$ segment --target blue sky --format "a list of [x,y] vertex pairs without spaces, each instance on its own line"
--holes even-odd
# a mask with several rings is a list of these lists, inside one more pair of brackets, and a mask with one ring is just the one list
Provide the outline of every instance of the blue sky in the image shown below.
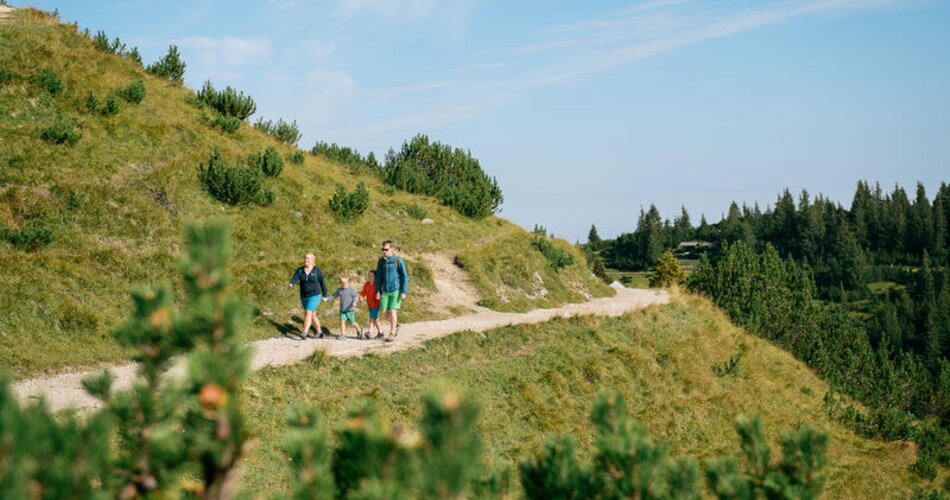
[[196,89],[207,79],[243,90],[256,98],[259,116],[299,121],[305,150],[321,139],[381,155],[417,133],[470,150],[500,183],[506,197],[501,215],[529,228],[539,222],[561,237],[583,241],[592,222],[608,238],[634,229],[640,209],[654,202],[664,216],[672,218],[684,204],[697,224],[701,213],[714,223],[734,200],[769,205],[783,187],[823,194],[848,205],[857,179],[879,181],[888,188],[899,182],[910,191],[921,180],[932,195],[941,180],[950,181],[950,2],[939,0],[805,0],[749,1],[699,0],[586,1],[582,2],[462,0],[78,1],[13,1],[47,10],[59,9],[61,18],[138,46],[147,63],[163,55],[170,43],[178,44],[187,63],[186,84]]

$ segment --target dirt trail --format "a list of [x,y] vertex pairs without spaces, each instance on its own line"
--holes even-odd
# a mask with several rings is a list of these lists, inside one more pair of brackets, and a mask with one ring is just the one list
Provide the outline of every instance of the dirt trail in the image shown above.
[[434,253],[427,253],[418,255],[432,270],[434,282],[438,292],[427,297],[429,304],[435,309],[440,312],[451,314],[453,308],[462,308],[474,312],[487,312],[491,310],[477,304],[479,293],[469,281],[468,277],[462,269],[455,265],[454,256],[448,254]]
[[16,9],[12,7],[3,5],[0,5],[0,19],[6,19],[10,17],[10,16]]
[[[615,297],[593,299],[587,302],[567,305],[552,309],[538,309],[523,313],[506,313],[493,311],[474,305],[476,295],[471,288],[464,273],[454,265],[450,255],[428,254],[423,257],[432,266],[440,302],[436,305],[443,308],[462,307],[477,311],[470,314],[443,320],[425,321],[402,325],[400,335],[392,342],[346,339],[298,340],[282,337],[253,342],[254,355],[251,362],[253,371],[264,367],[293,364],[304,360],[317,351],[325,351],[328,355],[344,357],[360,356],[371,352],[381,354],[414,348],[428,340],[445,336],[465,330],[482,331],[513,324],[526,324],[543,322],[554,318],[584,315],[619,316],[631,311],[656,304],[665,304],[671,299],[666,291],[618,288]],[[83,410],[99,407],[99,402],[84,391],[81,380],[102,370],[101,369],[19,381],[14,386],[14,393],[24,402],[43,397],[52,410],[57,411],[71,408]],[[120,390],[130,387],[136,375],[136,364],[130,363],[109,368],[115,378],[114,388]],[[184,363],[179,362],[170,371],[171,377],[181,377],[184,372]]]

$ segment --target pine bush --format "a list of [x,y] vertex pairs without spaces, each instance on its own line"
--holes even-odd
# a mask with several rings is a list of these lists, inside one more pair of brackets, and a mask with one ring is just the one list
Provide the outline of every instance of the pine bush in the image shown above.
[[649,283],[651,287],[669,287],[686,281],[686,274],[682,269],[678,261],[670,250],[666,250],[662,255],[655,265],[654,271],[650,277]]
[[112,116],[117,115],[120,111],[120,106],[115,96],[110,95],[106,100],[103,106],[100,111],[100,114],[104,116]]
[[90,91],[87,96],[85,103],[85,111],[88,113],[96,113],[99,108],[99,102],[98,100],[92,91]]
[[418,220],[422,220],[426,218],[427,214],[426,210],[421,207],[417,205],[413,204],[406,207],[406,212],[408,216],[414,219]]
[[203,118],[207,124],[213,128],[219,129],[226,133],[231,134],[237,132],[240,128],[242,121],[235,117],[226,116],[221,114],[215,113],[213,117],[203,116]]
[[226,117],[231,117],[243,121],[245,120],[256,111],[256,105],[254,101],[250,96],[236,90],[229,86],[222,90],[216,90],[210,81],[206,81],[203,87],[197,94],[198,99],[202,102]]
[[264,120],[260,118],[252,125],[257,129],[262,131],[280,141],[288,144],[295,145],[299,142],[301,135],[296,121],[288,123],[279,118],[276,123],[270,120]]
[[140,104],[144,99],[146,95],[146,89],[144,81],[140,79],[133,82],[117,91],[117,94],[130,103],[135,104]]
[[293,152],[289,157],[290,163],[297,165],[301,165],[305,162],[305,157],[303,152],[298,150]]
[[106,52],[120,55],[124,53],[126,47],[124,43],[123,44],[117,36],[111,43],[105,31],[99,30],[93,38],[92,37],[93,44],[97,49]]
[[318,156],[322,156],[332,161],[339,163],[348,167],[354,171],[364,171],[380,176],[382,173],[374,155],[371,153],[365,158],[356,150],[349,147],[341,146],[334,143],[326,143],[319,140],[311,150],[311,154]]
[[337,190],[328,203],[330,209],[339,221],[348,221],[356,219],[363,214],[368,207],[369,203],[369,192],[364,184],[361,181],[352,192],[347,192],[343,186],[338,186]]
[[0,239],[4,240],[17,248],[27,251],[35,251],[48,245],[52,242],[54,238],[53,231],[48,227],[41,225],[31,225],[18,229],[5,228],[0,231]]
[[181,58],[177,46],[170,44],[168,53],[157,61],[147,67],[147,71],[160,77],[169,79],[171,82],[182,83],[185,70],[186,64]]
[[40,87],[47,91],[51,95],[55,96],[60,94],[64,89],[64,85],[62,80],[58,74],[52,69],[44,66],[34,78],[35,83]]
[[138,66],[143,67],[143,62],[141,56],[137,47],[133,47],[127,54],[130,60],[134,61]]
[[532,241],[532,247],[539,251],[548,261],[551,267],[556,271],[573,264],[574,259],[569,251],[556,245],[547,237],[545,229],[536,227]]
[[452,207],[461,214],[476,219],[482,219],[497,212],[503,200],[503,196],[496,180],[483,172],[478,160],[467,151],[437,142],[430,142],[428,137],[420,134],[403,144],[399,151],[390,150],[386,157],[385,166],[382,174],[385,181],[406,192],[427,194],[439,198],[444,205]]
[[54,123],[42,131],[41,135],[41,139],[51,144],[65,144],[71,146],[75,145],[83,135],[76,130],[74,124],[70,121],[59,117]]
[[254,166],[230,165],[223,160],[219,152],[215,149],[206,164],[199,166],[199,178],[209,193],[217,200],[232,205],[244,205],[254,203],[264,206],[269,205],[273,202],[274,194],[263,186],[263,174],[259,168]]
[[710,459],[706,461],[706,478],[708,486],[717,497],[722,499],[741,498],[815,498],[821,493],[825,478],[821,470],[826,463],[827,435],[813,430],[805,425],[794,431],[786,431],[781,439],[782,457],[781,462],[773,463],[771,459],[771,448],[764,438],[760,417],[751,418],[739,417],[734,426],[740,437],[741,447],[748,466],[747,471],[742,471],[735,460]]
[[259,168],[264,175],[268,177],[278,177],[282,171],[284,165],[283,160],[275,147],[271,146],[265,149],[261,154],[251,157],[251,164]]

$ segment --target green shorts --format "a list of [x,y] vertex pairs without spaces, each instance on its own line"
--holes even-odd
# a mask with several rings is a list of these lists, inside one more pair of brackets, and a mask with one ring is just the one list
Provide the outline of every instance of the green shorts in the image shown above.
[[399,310],[401,305],[400,291],[394,291],[392,292],[385,292],[381,293],[380,306],[380,311],[391,310]]
[[355,315],[355,311],[349,311],[343,312],[342,310],[339,314],[340,320],[348,322],[352,324],[356,323]]

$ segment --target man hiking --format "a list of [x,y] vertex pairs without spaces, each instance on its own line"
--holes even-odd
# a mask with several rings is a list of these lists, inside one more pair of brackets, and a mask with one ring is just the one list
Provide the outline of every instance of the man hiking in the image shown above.
[[397,316],[402,302],[405,298],[408,290],[409,278],[405,264],[402,258],[396,255],[391,240],[384,240],[381,247],[383,255],[377,262],[376,275],[376,297],[380,302],[380,312],[384,315],[388,314],[390,326],[390,331],[386,341],[392,341],[399,334],[399,328]]

